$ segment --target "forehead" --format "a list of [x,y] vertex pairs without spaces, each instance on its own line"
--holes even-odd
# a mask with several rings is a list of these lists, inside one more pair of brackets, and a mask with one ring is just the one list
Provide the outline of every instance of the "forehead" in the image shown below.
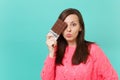
[[67,22],[75,22],[79,20],[77,15],[75,14],[71,14],[67,16],[64,21]]

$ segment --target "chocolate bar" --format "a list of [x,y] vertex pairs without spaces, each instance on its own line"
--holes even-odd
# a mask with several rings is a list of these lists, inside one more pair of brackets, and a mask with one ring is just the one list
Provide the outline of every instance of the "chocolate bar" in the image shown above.
[[56,41],[60,35],[65,29],[67,27],[67,23],[63,22],[62,20],[58,19],[53,26],[50,31],[50,33],[52,33],[55,38]]

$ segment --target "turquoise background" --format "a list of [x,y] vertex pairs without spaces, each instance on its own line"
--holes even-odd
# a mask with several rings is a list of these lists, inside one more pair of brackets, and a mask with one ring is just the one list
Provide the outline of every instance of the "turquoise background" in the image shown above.
[[94,41],[99,44],[109,59],[111,63],[117,72],[120,77],[120,74],[120,44],[120,10],[119,6],[120,4],[120,0],[63,0],[33,0],[0,0],[0,80],[41,80],[40,75],[43,65],[45,59],[48,54],[48,50],[46,44],[45,45],[46,35],[49,30],[56,20],[61,12],[65,9],[68,8],[75,8],[81,11],[81,12],[83,16],[86,28],[86,39],[89,40]]

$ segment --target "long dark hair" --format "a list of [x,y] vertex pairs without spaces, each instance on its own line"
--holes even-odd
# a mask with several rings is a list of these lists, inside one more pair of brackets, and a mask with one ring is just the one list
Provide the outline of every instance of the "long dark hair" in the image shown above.
[[[80,25],[82,30],[78,33],[77,39],[76,42],[77,44],[76,49],[72,57],[72,63],[73,65],[77,65],[81,63],[86,63],[87,59],[89,55],[89,49],[88,48],[89,44],[93,43],[89,41],[87,41],[84,39],[85,33],[84,22],[81,14],[77,9],[69,8],[70,9],[65,9],[60,15],[58,18],[64,21],[67,16],[71,14],[74,14],[78,16]],[[64,56],[65,50],[68,45],[66,40],[64,38],[62,34],[61,34],[57,41],[57,45],[56,56],[56,64],[58,65],[62,64],[62,61]]]

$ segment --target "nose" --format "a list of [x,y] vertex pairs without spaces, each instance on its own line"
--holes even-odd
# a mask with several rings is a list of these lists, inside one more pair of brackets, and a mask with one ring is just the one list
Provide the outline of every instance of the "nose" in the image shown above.
[[69,26],[67,26],[67,31],[70,32],[71,32],[71,27]]

